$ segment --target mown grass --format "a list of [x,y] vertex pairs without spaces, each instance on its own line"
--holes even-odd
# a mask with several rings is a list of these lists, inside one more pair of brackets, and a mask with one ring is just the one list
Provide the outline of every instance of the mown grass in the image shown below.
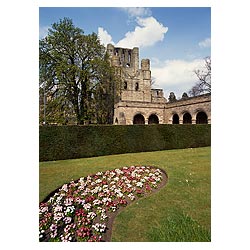
[[211,151],[210,147],[202,148],[184,149],[139,153],[107,156],[50,162],[40,162],[40,202],[51,192],[57,188],[73,179],[77,179],[82,176],[125,166],[138,165],[151,165],[159,167],[165,170],[169,177],[167,185],[158,192],[131,204],[117,216],[113,225],[112,241],[124,242],[167,241],[211,241],[211,169],[210,163]]

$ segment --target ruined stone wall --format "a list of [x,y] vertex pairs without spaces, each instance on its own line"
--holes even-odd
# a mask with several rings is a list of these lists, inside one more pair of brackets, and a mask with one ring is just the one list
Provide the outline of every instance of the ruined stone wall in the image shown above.
[[179,118],[179,123],[182,124],[183,122],[183,117],[185,113],[189,113],[191,115],[192,119],[192,124],[196,124],[196,117],[199,112],[203,112],[206,113],[208,120],[208,124],[211,124],[211,96],[212,95],[208,94],[207,95],[203,95],[195,97],[189,98],[186,100],[180,100],[172,103],[168,103],[165,107],[165,117],[166,123],[171,124],[172,124],[173,120],[173,114],[177,114]]
[[[162,124],[166,123],[164,115],[164,107],[165,106],[160,103],[156,103],[136,102],[127,102],[123,101],[125,102],[120,102],[115,105],[115,115],[114,113],[115,120],[115,124],[132,125],[134,117],[138,114],[140,114],[144,117],[145,121],[145,124],[148,124],[149,118],[151,115],[155,115],[159,118],[159,123]],[[116,120],[117,117],[117,122]]]
[[[120,67],[120,75],[122,82],[120,99],[123,101],[127,101],[152,102],[151,84],[151,80],[150,59],[141,59],[141,68],[139,68],[139,48],[136,47],[132,49],[122,48],[117,48],[110,44],[108,44],[107,49],[110,57],[111,63],[115,67]],[[164,99],[163,94],[161,99]]]
[[134,118],[137,114],[141,114],[145,120],[145,124],[148,124],[149,118],[153,114],[157,116],[159,120],[159,124],[173,124],[173,117],[176,113],[179,118],[179,124],[183,124],[183,118],[184,114],[189,113],[191,116],[192,124],[196,124],[196,120],[198,112],[204,112],[207,116],[207,123],[210,124],[211,122],[211,95],[204,95],[197,97],[193,97],[186,100],[181,100],[171,103],[157,103],[149,102],[151,103],[143,102],[134,102],[124,101],[120,102],[115,105],[114,122],[115,124],[132,125]]
[[153,123],[168,124],[179,123],[177,124],[190,123],[194,124],[198,121],[197,114],[205,116],[206,123],[211,123],[211,95],[206,95],[180,100],[172,102],[168,102],[164,97],[163,89],[151,89],[151,80],[150,59],[141,59],[141,66],[139,69],[139,49],[136,47],[132,49],[122,48],[117,48],[110,44],[108,44],[107,49],[110,56],[110,61],[113,66],[117,68],[122,82],[121,88],[120,101],[114,106],[114,124],[130,125],[135,123],[135,117],[139,115],[141,120],[138,122],[143,122],[145,124]]

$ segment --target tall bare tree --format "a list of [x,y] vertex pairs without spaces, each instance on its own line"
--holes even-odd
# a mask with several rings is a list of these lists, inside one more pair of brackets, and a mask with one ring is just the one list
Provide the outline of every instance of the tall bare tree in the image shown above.
[[194,72],[196,75],[198,79],[198,81],[192,88],[189,92],[189,95],[192,96],[197,96],[202,94],[211,93],[211,57],[206,57],[204,60],[204,69],[200,70],[200,69],[195,70]]

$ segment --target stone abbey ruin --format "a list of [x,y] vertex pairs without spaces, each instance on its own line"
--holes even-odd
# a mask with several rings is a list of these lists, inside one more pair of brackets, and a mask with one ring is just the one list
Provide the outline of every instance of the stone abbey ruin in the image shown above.
[[124,125],[139,124],[211,124],[211,95],[207,94],[194,97],[182,97],[182,99],[173,101],[168,101],[164,96],[163,89],[152,89],[151,86],[152,78],[151,80],[150,59],[141,59],[141,65],[139,65],[139,48],[136,47],[132,49],[114,47],[111,43],[107,45],[107,50],[110,57],[111,65],[119,69],[119,73],[122,81],[122,87],[119,98],[119,102],[115,104],[114,111],[114,124]]

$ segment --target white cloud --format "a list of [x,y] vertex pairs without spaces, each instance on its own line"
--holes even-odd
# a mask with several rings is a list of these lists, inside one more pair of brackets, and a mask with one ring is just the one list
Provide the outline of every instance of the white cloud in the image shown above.
[[128,13],[129,16],[132,17],[140,17],[147,16],[151,15],[151,10],[149,8],[141,7],[125,7],[121,9]]
[[165,27],[160,23],[153,17],[142,18],[138,17],[136,21],[138,25],[139,26],[136,26],[134,31],[126,33],[124,38],[117,43],[116,46],[119,47],[126,47],[130,48],[135,47],[145,47],[154,45],[156,42],[164,40],[164,36],[168,29],[169,28]]
[[155,78],[156,86],[164,89],[164,93],[166,98],[168,97],[170,92],[174,92],[177,97],[182,97],[183,92],[187,92],[194,86],[197,81],[197,77],[194,73],[194,70],[204,68],[204,59],[196,59],[192,61],[178,60],[169,60],[161,63],[161,67],[159,63],[155,66],[151,66],[152,76]]
[[112,36],[105,30],[101,27],[98,27],[98,36],[100,40],[101,44],[104,44],[102,45],[107,46],[108,43],[114,44],[114,42],[112,40]]
[[203,41],[199,42],[199,47],[202,48],[207,48],[211,47],[211,39],[209,38],[204,39]]
[[42,39],[46,37],[48,33],[48,29],[51,27],[48,26],[43,26],[45,27],[40,27],[39,30],[39,39]]

